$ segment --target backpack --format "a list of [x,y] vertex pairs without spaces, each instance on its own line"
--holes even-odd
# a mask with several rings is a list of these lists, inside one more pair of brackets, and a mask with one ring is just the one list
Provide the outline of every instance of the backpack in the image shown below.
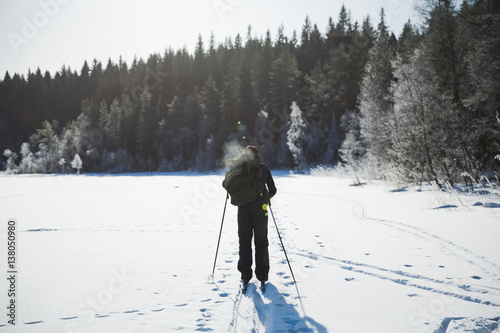
[[230,169],[225,175],[223,186],[228,192],[231,197],[231,205],[240,206],[254,201],[261,197],[263,188],[262,170],[260,167],[261,162],[260,157],[244,153],[238,158],[229,162]]

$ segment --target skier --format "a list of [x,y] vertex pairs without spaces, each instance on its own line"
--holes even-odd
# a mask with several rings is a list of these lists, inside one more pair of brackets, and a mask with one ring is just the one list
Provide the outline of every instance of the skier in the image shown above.
[[[245,292],[247,286],[253,275],[252,266],[252,238],[255,237],[254,241],[255,247],[255,274],[257,278],[262,284],[263,291],[268,277],[269,270],[268,233],[268,216],[267,205],[270,204],[270,199],[276,194],[277,190],[269,168],[260,162],[260,158],[257,146],[247,146],[244,150],[243,154],[233,164],[237,163],[242,160],[247,161],[248,169],[253,171],[246,174],[259,182],[258,189],[260,193],[255,200],[249,202],[243,203],[238,202],[238,218],[239,254],[238,269],[241,274],[241,279]],[[226,175],[223,186],[227,190],[231,196],[231,202],[234,204],[233,200],[237,200],[242,194],[238,193],[231,194],[231,182],[234,177],[230,177],[231,169]],[[241,188],[250,185],[244,185],[240,181],[240,188],[241,192],[252,192],[252,188]]]

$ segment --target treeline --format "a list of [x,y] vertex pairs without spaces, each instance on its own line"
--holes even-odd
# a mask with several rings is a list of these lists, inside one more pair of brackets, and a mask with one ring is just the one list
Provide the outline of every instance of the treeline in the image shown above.
[[458,10],[453,0],[438,0],[425,8],[427,21],[421,37],[415,35],[405,27],[399,44],[382,32],[370,52],[358,99],[358,107],[346,115],[347,136],[340,149],[342,158],[355,168],[370,166],[373,171],[384,177],[393,177],[405,181],[416,181],[429,180],[441,184],[445,182],[453,183],[461,179],[479,181],[482,175],[498,176],[500,162],[495,158],[500,149],[500,125],[497,120],[500,107],[500,2],[486,0],[464,1]]
[[137,58],[130,66],[125,61],[85,64],[79,73],[65,67],[53,77],[48,73],[29,73],[27,77],[6,74],[0,85],[0,151],[4,152],[4,167],[13,172],[65,172],[76,155],[81,157],[84,172],[104,172],[213,170],[221,166],[226,143],[257,144],[264,161],[272,168],[296,168],[300,170],[317,165],[334,165],[341,161],[355,168],[370,165],[381,175],[397,174],[408,180],[445,178],[454,179],[464,171],[493,170],[498,167],[493,158],[500,148],[496,112],[499,108],[499,16],[498,1],[477,0],[464,2],[458,11],[451,0],[439,0],[428,4],[426,25],[419,30],[408,22],[398,38],[387,29],[383,8],[376,27],[368,16],[361,24],[352,20],[344,5],[336,21],[330,19],[324,34],[307,17],[300,33],[285,37],[283,25],[274,36],[254,37],[250,26],[246,38],[237,35],[216,46],[213,35],[206,48],[200,36],[194,55],[182,50],[167,49],[163,55],[153,54],[146,61]]
[[100,172],[198,170],[212,170],[220,166],[225,143],[235,140],[242,144],[251,143],[259,145],[264,160],[273,168],[291,168],[294,162],[287,145],[287,134],[292,102],[298,103],[308,124],[304,150],[308,164],[335,164],[338,160],[337,151],[341,141],[340,118],[347,111],[355,108],[361,78],[370,48],[386,28],[383,20],[376,29],[368,18],[361,24],[352,21],[349,13],[343,5],[336,23],[330,18],[326,33],[321,33],[316,25],[306,18],[300,35],[295,32],[291,38],[286,36],[282,25],[273,39],[270,32],[259,38],[253,36],[250,26],[246,38],[237,35],[216,46],[213,36],[207,47],[200,36],[193,56],[184,49],[175,51],[169,48],[163,55],[153,54],[145,61],[137,59],[130,66],[125,62],[101,64],[95,60],[90,68],[86,62],[79,73],[65,67],[53,77],[48,73],[42,74],[39,70],[25,77],[15,74],[12,78],[8,73],[0,84],[2,133],[0,144],[6,166],[19,172],[60,172],[73,158],[76,153],[82,158],[84,172]]

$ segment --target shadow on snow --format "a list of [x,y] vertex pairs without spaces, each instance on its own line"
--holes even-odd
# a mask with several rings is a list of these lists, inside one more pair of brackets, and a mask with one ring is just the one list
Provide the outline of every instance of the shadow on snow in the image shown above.
[[293,304],[288,304],[284,297],[273,284],[269,283],[268,282],[265,294],[255,293],[253,295],[253,299],[260,321],[265,326],[266,332],[314,332],[316,331],[322,333],[327,332],[326,328],[309,317],[302,317]]

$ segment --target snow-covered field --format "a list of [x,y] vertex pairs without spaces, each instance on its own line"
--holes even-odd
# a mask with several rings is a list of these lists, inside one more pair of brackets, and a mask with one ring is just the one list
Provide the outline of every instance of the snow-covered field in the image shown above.
[[[478,332],[499,331],[500,303],[500,209],[474,205],[479,201],[494,208],[500,201],[497,197],[448,194],[413,188],[399,190],[384,184],[369,184],[355,187],[349,178],[277,173],[273,174],[278,190],[272,208],[298,284],[294,284],[271,217],[269,221],[271,268],[269,285],[264,295],[254,283],[245,296],[239,291],[238,248],[235,208],[228,203],[214,279],[210,280],[225,200],[221,175],[161,174],[152,176],[136,175],[0,176],[0,260],[2,269],[0,287],[2,315],[0,331],[19,332],[169,332],[173,331],[258,332],[463,332],[474,329]],[[16,326],[8,325],[9,287],[7,261],[7,228],[9,219],[15,219],[17,229]]]

